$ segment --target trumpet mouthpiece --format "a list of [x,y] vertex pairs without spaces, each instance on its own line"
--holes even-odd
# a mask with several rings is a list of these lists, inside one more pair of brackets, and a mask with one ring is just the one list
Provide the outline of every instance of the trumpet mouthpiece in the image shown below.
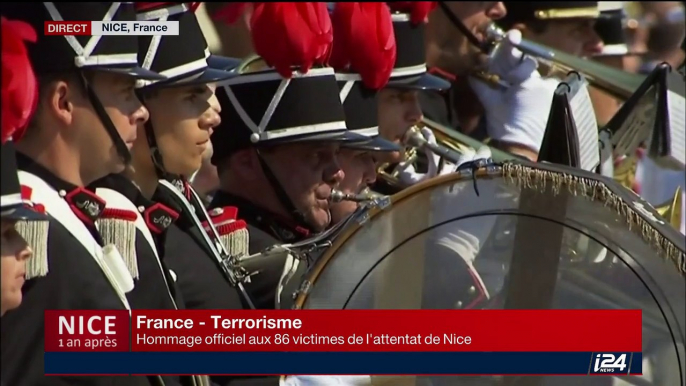
[[407,131],[403,139],[403,143],[407,146],[412,147],[420,147],[427,142],[423,135],[421,133],[419,127],[413,126]]
[[344,193],[338,190],[332,190],[331,194],[329,198],[329,201],[335,203],[343,201],[348,196]]
[[329,197],[330,202],[336,203],[344,201],[360,202],[369,201],[373,199],[373,198],[369,190],[367,188],[358,194],[347,194],[335,189],[331,191],[330,199]]

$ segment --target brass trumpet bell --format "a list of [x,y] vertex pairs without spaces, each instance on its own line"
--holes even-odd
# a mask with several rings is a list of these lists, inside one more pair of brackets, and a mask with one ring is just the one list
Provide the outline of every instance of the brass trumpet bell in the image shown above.
[[[444,126],[425,118],[411,129],[418,130],[425,127],[429,128],[436,138],[437,145],[457,153],[463,153],[468,149],[475,151],[486,145],[481,142],[455,130]],[[399,191],[406,187],[398,180],[398,170],[403,168],[396,168],[389,170],[391,166],[388,162],[379,166],[377,170],[377,177],[395,191]],[[419,153],[419,149],[415,147],[408,147],[405,152],[403,163],[415,164],[420,161]],[[514,155],[490,147],[493,161],[498,162],[518,158]]]
[[656,211],[672,225],[675,229],[680,230],[681,226],[682,214],[682,199],[683,199],[681,187],[678,187],[675,192],[674,196],[664,204],[655,207]]

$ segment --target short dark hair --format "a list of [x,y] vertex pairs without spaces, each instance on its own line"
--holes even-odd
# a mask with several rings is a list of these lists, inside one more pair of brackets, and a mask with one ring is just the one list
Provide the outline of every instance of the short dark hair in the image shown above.
[[38,84],[38,100],[36,109],[27,127],[25,136],[29,136],[36,128],[37,120],[44,106],[44,99],[50,88],[54,83],[62,81],[72,85],[78,85],[78,89],[86,95],[85,85],[81,78],[83,77],[90,82],[94,78],[94,73],[90,71],[81,71],[74,70],[72,71],[60,71],[44,73],[37,73],[36,77]]

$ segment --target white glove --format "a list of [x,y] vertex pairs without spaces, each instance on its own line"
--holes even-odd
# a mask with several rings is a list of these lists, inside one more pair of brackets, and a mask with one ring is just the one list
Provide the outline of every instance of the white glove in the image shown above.
[[511,30],[494,51],[491,56],[488,67],[489,72],[500,76],[502,80],[510,84],[507,89],[495,88],[481,80],[470,78],[470,84],[485,109],[487,121],[487,130],[490,137],[495,140],[523,145],[535,151],[539,151],[545,131],[552,102],[552,96],[560,81],[553,78],[542,78],[536,70],[537,62],[532,57],[525,55],[512,45],[521,42],[521,32],[517,30]]
[[457,164],[452,163],[444,160],[441,170],[439,175],[443,175],[453,173],[457,171],[462,165],[479,160],[490,160],[492,156],[490,148],[487,146],[482,146],[478,151],[474,151],[474,150],[470,148],[462,152]]
[[[427,158],[428,166],[427,173],[423,174],[421,173],[417,173],[413,165],[409,163],[405,165],[401,164],[396,167],[396,171],[398,171],[398,177],[401,183],[407,186],[413,185],[415,184],[437,176],[438,172],[438,165],[440,157],[429,150],[427,148],[425,152]],[[432,144],[436,144],[436,139],[432,131],[428,128],[425,127],[421,129],[421,133],[427,141]]]

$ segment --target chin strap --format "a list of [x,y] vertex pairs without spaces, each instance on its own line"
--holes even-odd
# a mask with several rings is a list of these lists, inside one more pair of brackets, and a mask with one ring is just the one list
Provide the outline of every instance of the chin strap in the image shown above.
[[281,184],[258,150],[256,148],[256,152],[262,169],[268,181],[281,204],[292,217],[297,224],[307,229],[311,229],[312,228],[307,222],[303,214],[297,209]]
[[[157,143],[155,134],[151,119],[150,119],[144,123],[144,129],[146,138],[151,155],[151,159],[157,175],[158,179],[164,179],[175,185],[181,192],[185,192],[184,179],[182,176],[167,172],[164,166],[162,154]],[[138,96],[141,101],[144,101],[142,93],[138,92]]]
[[111,119],[101,102],[86,78],[83,72],[79,72],[79,77],[87,93],[88,98],[92,105],[95,111],[112,141],[118,154],[126,165],[130,164],[132,157],[130,152],[124,141],[123,141]]
[[476,36],[472,33],[452,11],[446,3],[440,0],[438,3],[441,9],[446,16],[451,22],[468,40],[471,44],[478,48],[483,52],[487,54],[489,53],[489,44],[485,42],[484,43],[480,42]]

